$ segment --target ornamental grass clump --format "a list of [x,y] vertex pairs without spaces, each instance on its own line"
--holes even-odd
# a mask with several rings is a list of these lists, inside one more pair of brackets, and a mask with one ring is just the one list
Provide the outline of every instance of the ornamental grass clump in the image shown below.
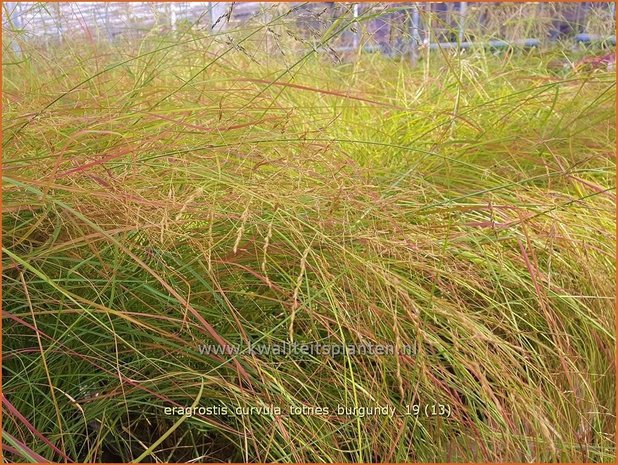
[[[536,50],[492,54],[484,50],[428,52],[415,68],[408,61],[375,54],[336,56],[317,47],[301,53],[276,53],[262,43],[278,44],[266,26],[252,25],[215,34],[194,30],[148,36],[120,47],[70,38],[52,48],[22,43],[19,56],[6,49],[3,70],[3,436],[5,457],[10,461],[280,462],[615,461],[615,74],[601,69],[552,71],[546,64],[563,52]],[[290,351],[294,344],[391,348],[393,354]],[[247,350],[257,346],[288,348],[282,355]],[[325,33],[324,40],[345,26],[343,22]]]

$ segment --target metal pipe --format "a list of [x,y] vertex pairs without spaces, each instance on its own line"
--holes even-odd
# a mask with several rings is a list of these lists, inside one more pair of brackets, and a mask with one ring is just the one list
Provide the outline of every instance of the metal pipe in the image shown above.
[[176,11],[176,4],[177,3],[173,2],[169,4],[170,6],[170,24],[172,31],[175,31],[176,29],[177,18]]
[[540,46],[541,42],[539,39],[526,39],[511,41],[509,42],[501,40],[490,40],[486,42],[470,42],[466,41],[459,43],[451,42],[433,43],[429,44],[429,48],[433,50],[438,49],[467,49],[475,47],[483,47],[499,49],[503,49],[511,47],[518,47],[531,48]]
[[460,2],[460,8],[459,17],[460,15],[459,24],[459,28],[458,41],[459,43],[463,43],[465,38],[465,22],[467,10],[467,2]]
[[411,22],[410,26],[411,28],[410,32],[411,40],[411,48],[410,53],[411,63],[414,67],[417,63],[419,58],[419,48],[421,40],[420,41],[419,24],[420,20],[419,11],[419,6],[416,2],[412,4],[411,13]]
[[357,49],[359,45],[360,39],[359,41],[359,36],[360,32],[358,28],[358,24],[357,19],[359,16],[359,4],[354,2],[353,7],[353,16],[354,20],[355,30],[353,38],[353,44],[355,49]]

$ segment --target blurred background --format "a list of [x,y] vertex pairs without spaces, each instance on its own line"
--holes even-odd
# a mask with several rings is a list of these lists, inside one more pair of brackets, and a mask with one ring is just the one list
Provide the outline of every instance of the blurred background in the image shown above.
[[[295,47],[304,49],[311,47],[321,49],[328,53],[362,52],[412,56],[413,61],[421,48],[469,48],[480,44],[494,48],[550,46],[557,43],[570,42],[575,46],[594,44],[605,46],[615,45],[615,4],[611,2],[547,3],[538,2],[516,3],[439,2],[375,3],[344,3],[326,2],[294,3],[234,2],[83,2],[75,3],[3,2],[3,28],[5,37],[17,52],[19,40],[37,41],[43,44],[53,44],[69,35],[73,37],[81,35],[87,40],[119,43],[153,33],[184,32],[194,29],[224,35],[257,25],[264,25],[278,18],[269,31],[274,43],[280,44],[283,36]],[[321,39],[334,23],[342,20],[351,21],[352,26],[326,43]]]

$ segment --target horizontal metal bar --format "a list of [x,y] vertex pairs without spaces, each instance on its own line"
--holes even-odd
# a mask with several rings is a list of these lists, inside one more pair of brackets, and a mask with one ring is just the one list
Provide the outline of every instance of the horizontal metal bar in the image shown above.
[[[447,49],[459,49],[482,48],[497,49],[520,48],[531,48],[540,47],[543,43],[540,39],[534,38],[528,38],[519,40],[509,41],[495,39],[484,42],[472,42],[466,41],[461,43],[453,42],[445,42],[425,44],[430,50]],[[363,51],[367,52],[384,53],[389,54],[403,52],[403,47],[399,47],[395,46],[387,47],[379,45],[367,45],[363,47]],[[336,52],[346,52],[359,50],[357,47],[349,46],[341,46],[339,47],[329,47],[328,50],[333,50]],[[603,38],[599,36],[596,40],[596,42],[615,45],[615,36]],[[577,43],[581,43],[585,41],[581,41],[574,37]],[[557,43],[554,40],[546,43]]]

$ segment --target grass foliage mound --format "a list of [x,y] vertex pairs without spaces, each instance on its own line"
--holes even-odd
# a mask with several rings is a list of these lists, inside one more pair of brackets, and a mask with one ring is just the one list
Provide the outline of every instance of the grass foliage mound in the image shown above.
[[[249,27],[219,34],[191,31],[149,36],[121,47],[83,40],[6,52],[3,74],[3,438],[7,460],[98,461],[338,461],[613,461],[615,436],[615,73],[568,66],[577,56],[537,51],[492,54],[483,50],[424,54],[418,66],[372,53],[338,57],[332,52],[287,53],[272,41],[278,31]],[[247,347],[295,344],[394,346],[395,354],[255,353]],[[169,414],[170,407],[227,407],[227,414]],[[340,414],[338,406],[355,409],[380,406],[394,409],[394,415]],[[229,348],[225,353],[205,352],[203,346]],[[556,71],[555,59],[568,63]],[[289,407],[307,410],[290,415]],[[281,33],[280,42],[295,40]]]

